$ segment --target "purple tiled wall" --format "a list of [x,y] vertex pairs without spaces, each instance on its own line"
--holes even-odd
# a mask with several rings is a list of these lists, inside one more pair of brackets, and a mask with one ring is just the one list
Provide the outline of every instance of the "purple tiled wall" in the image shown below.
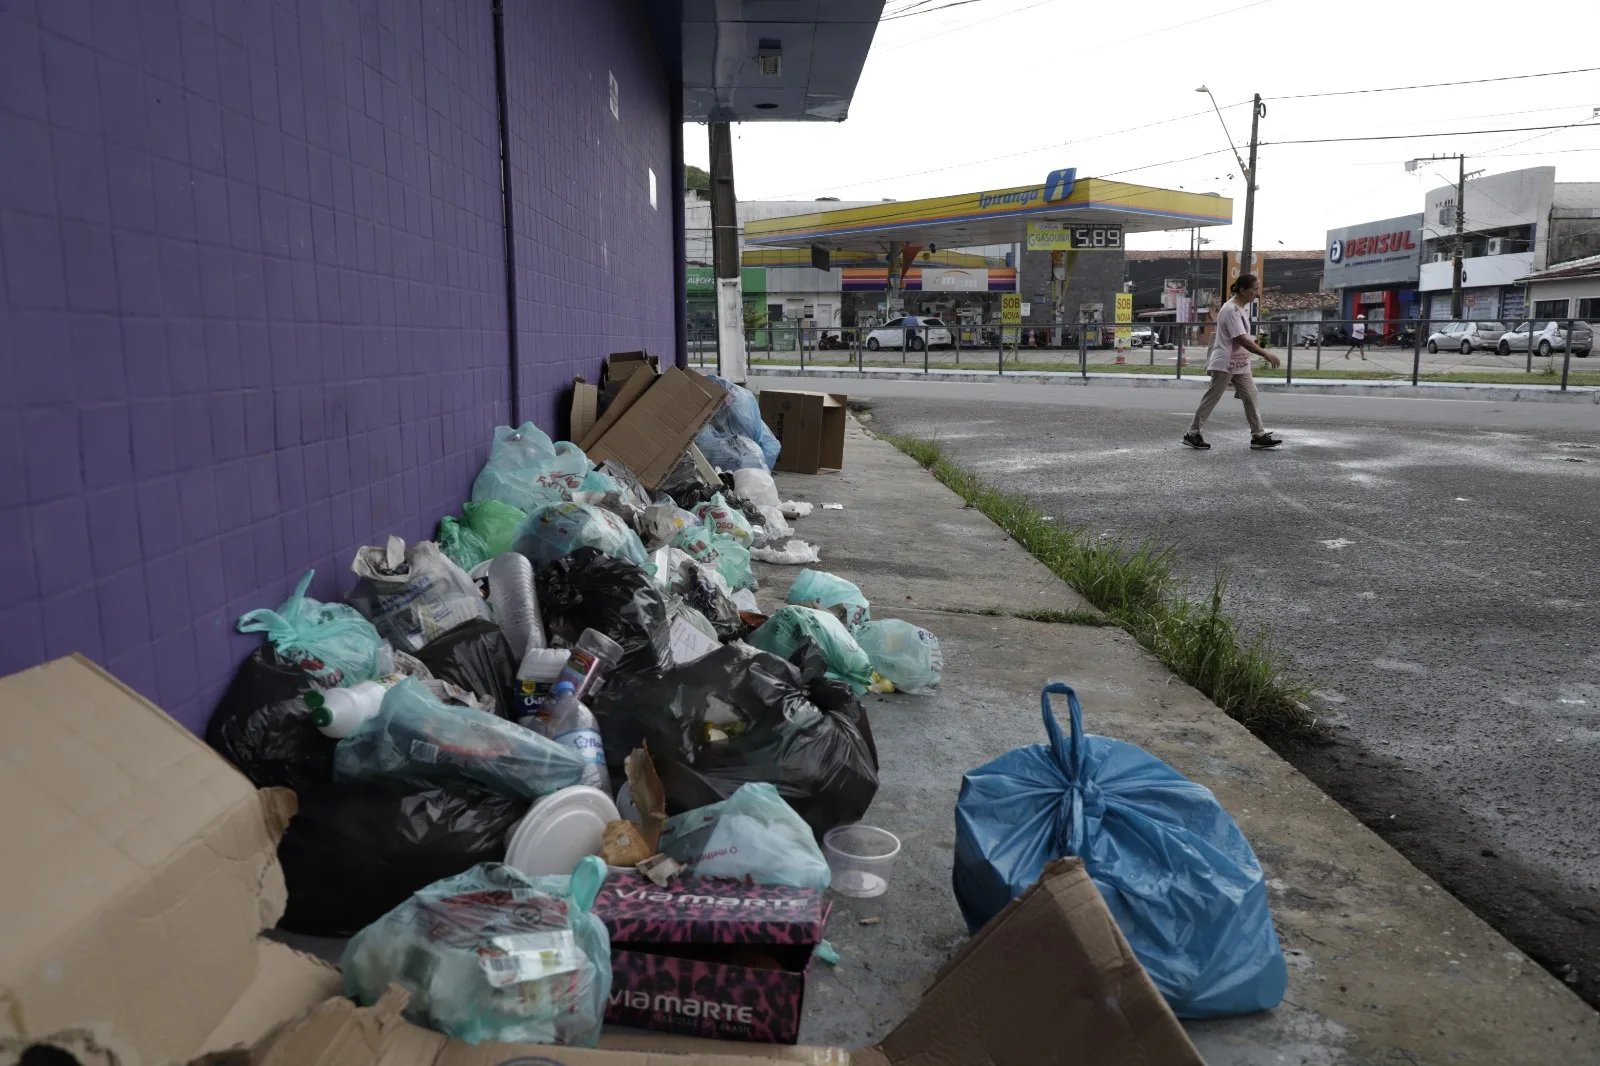
[[[466,496],[494,426],[511,412],[491,2],[483,0],[138,0],[9,0],[0,12],[0,472],[0,674],[81,650],[195,729],[201,727],[238,661],[257,643],[232,629],[242,611],[279,604],[308,566],[318,570],[312,595],[332,599],[347,589],[352,551],[389,533],[421,539]],[[672,320],[664,81],[648,38],[635,31],[630,5],[618,0],[583,5],[511,3],[513,91],[519,194],[533,201],[521,214],[524,414],[554,432],[559,388],[616,348],[671,349]],[[658,176],[658,213],[628,197],[652,159]],[[617,124],[606,109],[606,70],[615,71],[631,111]]]
[[[587,0],[581,3],[507,5],[505,20],[509,125],[523,414],[544,426],[566,424],[566,411],[557,409],[561,393],[578,373],[595,382],[600,356],[613,351],[647,350],[667,358],[674,349],[673,229],[670,101],[654,42],[631,0]],[[611,115],[608,74],[618,81],[618,115]],[[656,204],[651,207],[648,171],[656,173]]]

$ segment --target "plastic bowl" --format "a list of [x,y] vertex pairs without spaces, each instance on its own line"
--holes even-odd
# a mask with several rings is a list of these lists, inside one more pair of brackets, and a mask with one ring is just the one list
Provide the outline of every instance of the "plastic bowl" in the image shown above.
[[894,862],[901,848],[900,840],[889,831],[861,824],[834,827],[824,835],[824,847],[832,878],[832,888],[840,894],[857,898],[871,898],[885,894]]

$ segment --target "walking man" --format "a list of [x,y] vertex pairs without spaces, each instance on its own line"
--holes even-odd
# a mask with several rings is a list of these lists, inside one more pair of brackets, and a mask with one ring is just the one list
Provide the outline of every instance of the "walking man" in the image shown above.
[[1262,356],[1274,369],[1280,365],[1280,360],[1260,346],[1252,337],[1247,308],[1257,297],[1258,281],[1255,275],[1243,272],[1232,285],[1232,299],[1225,302],[1218,313],[1213,342],[1208,355],[1207,370],[1211,382],[1198,408],[1188,433],[1183,438],[1184,444],[1197,450],[1208,450],[1210,446],[1201,435],[1202,426],[1231,385],[1244,405],[1245,415],[1251,430],[1251,448],[1258,450],[1274,448],[1283,443],[1264,428],[1260,417],[1258,393],[1251,372],[1251,354]]
[[1364,314],[1358,313],[1353,323],[1351,332],[1352,344],[1344,354],[1344,358],[1349,359],[1351,351],[1359,350],[1362,361],[1366,361],[1367,357],[1365,353],[1366,335],[1366,324]]

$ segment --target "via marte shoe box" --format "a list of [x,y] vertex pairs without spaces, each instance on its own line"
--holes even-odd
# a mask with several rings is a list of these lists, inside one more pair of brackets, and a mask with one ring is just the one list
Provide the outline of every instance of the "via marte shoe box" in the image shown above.
[[612,875],[607,881],[592,908],[611,933],[613,982],[606,1018],[608,1024],[712,1038],[788,1044],[798,1041],[806,981],[815,947],[823,938],[830,905],[821,890],[747,884],[725,879],[679,877],[663,889],[639,874]]

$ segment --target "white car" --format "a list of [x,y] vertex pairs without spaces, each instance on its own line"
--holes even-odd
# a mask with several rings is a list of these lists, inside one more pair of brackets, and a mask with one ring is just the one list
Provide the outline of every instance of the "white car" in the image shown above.
[[[941,319],[929,317],[918,317],[918,323],[909,339],[909,350],[922,350],[925,344],[935,347],[952,345],[952,335]],[[908,343],[904,316],[892,320],[868,333],[865,346],[870,350],[878,350],[882,348],[905,348]]]
[[1506,328],[1501,323],[1490,321],[1458,321],[1449,323],[1430,335],[1427,342],[1427,348],[1430,354],[1443,350],[1458,351],[1465,356],[1475,350],[1495,351]]
[[[1534,325],[1533,337],[1534,351],[1541,357],[1547,357],[1554,351],[1564,351],[1567,343],[1567,322],[1548,321],[1542,326]],[[1523,322],[1501,336],[1497,350],[1500,355],[1508,355],[1514,351],[1526,352],[1529,348],[1529,323]],[[1592,349],[1594,336],[1592,327],[1586,322],[1576,321],[1572,324],[1572,354],[1581,358],[1588,357]]]

